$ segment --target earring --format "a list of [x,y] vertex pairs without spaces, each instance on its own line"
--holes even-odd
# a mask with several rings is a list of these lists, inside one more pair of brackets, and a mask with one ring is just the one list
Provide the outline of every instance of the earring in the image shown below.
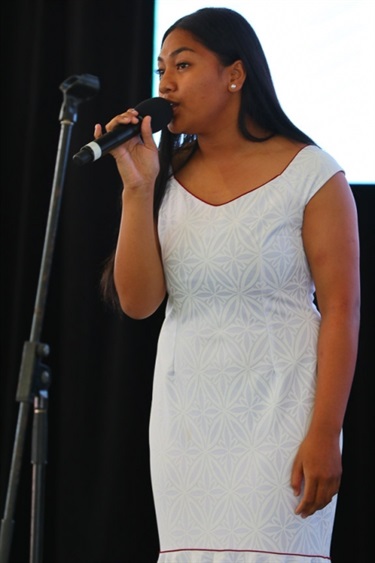
[[232,83],[231,85],[230,83],[230,88],[233,90],[235,90],[237,86],[235,85],[237,84]]

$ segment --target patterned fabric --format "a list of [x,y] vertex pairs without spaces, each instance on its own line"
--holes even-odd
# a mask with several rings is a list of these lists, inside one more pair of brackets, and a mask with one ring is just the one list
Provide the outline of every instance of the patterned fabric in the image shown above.
[[282,174],[256,189],[223,205],[211,205],[192,195],[173,178],[160,212],[159,231],[169,299],[158,343],[150,424],[151,472],[160,543],[159,563],[321,563],[328,560],[336,503],[336,498],[324,509],[305,519],[293,514],[299,499],[294,496],[290,484],[291,464],[309,423],[315,390],[317,336],[321,317],[313,302],[314,286],[304,252],[301,232],[304,210],[311,197],[341,168],[334,159],[317,147],[305,147],[296,156]]

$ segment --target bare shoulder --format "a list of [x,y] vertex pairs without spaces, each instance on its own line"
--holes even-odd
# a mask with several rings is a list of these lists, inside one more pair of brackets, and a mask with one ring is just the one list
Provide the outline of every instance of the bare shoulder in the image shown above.
[[328,257],[335,262],[344,256],[349,257],[351,248],[353,255],[358,256],[359,238],[357,209],[353,193],[343,172],[338,172],[331,177],[311,199],[307,205],[305,210],[303,226],[303,235],[305,248],[310,256]]
[[320,209],[322,212],[325,208],[326,211],[333,210],[337,213],[341,210],[353,213],[356,213],[356,206],[354,196],[351,188],[343,171],[339,171],[330,178],[313,197],[308,204],[307,208],[312,209]]

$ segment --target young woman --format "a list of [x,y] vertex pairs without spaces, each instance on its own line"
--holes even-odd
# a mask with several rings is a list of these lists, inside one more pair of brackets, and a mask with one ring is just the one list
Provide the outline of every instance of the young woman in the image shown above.
[[[158,344],[150,425],[151,471],[160,542],[160,563],[322,563],[328,559],[341,473],[342,426],[355,368],[359,320],[359,251],[356,207],[341,166],[289,120],[280,107],[261,45],[249,23],[240,14],[225,8],[205,8],[178,20],[164,35],[159,58],[160,95],[173,105],[173,117],[156,147],[148,117],[143,118],[140,135],[112,151],[123,182],[122,215],[114,258],[103,278],[106,295],[112,286],[124,313],[139,320],[152,314],[167,297],[166,313]],[[130,109],[108,122],[107,132],[120,124],[138,123],[137,111]],[[96,125],[95,138],[102,134],[102,126]]]

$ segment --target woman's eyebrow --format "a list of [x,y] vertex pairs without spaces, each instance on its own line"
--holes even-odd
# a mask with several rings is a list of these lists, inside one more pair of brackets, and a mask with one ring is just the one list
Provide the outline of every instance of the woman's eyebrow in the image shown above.
[[[195,51],[191,48],[187,47],[182,46],[184,47],[181,47],[172,52],[172,53],[168,56],[172,58],[176,56],[180,53],[184,51],[188,51],[193,52]],[[158,62],[163,62],[164,59],[160,56],[158,56]]]

